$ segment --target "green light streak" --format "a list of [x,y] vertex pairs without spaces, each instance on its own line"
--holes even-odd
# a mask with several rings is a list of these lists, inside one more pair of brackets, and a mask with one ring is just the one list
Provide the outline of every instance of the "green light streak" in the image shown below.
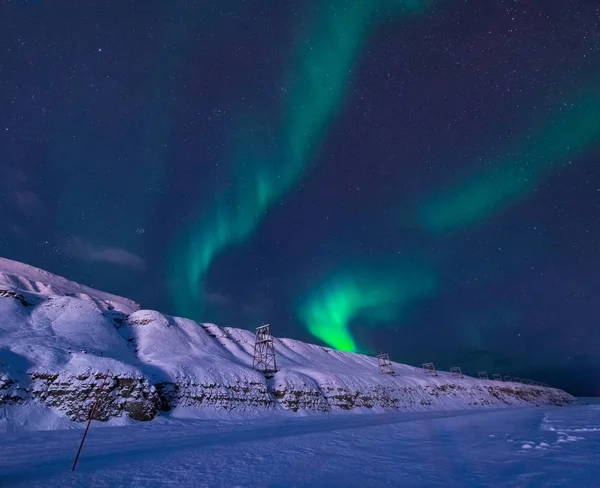
[[[320,3],[302,36],[294,57],[295,63],[288,74],[287,95],[283,108],[283,128],[269,131],[255,121],[237,130],[241,135],[235,140],[234,177],[231,186],[223,189],[188,231],[177,240],[170,254],[169,271],[174,292],[172,298],[178,313],[190,317],[197,317],[202,310],[203,283],[207,272],[215,257],[222,251],[247,239],[254,231],[271,205],[293,188],[303,174],[344,96],[352,71],[352,67],[374,21],[393,12],[397,14],[413,12],[429,2],[422,0],[399,1],[379,0],[367,0],[359,1],[334,0]],[[268,135],[267,140],[254,137],[258,133]]]
[[561,169],[584,150],[600,140],[600,95],[591,96],[587,95],[578,99],[574,104],[568,105],[543,126],[536,134],[522,141],[512,153],[516,156],[509,155],[502,157],[492,170],[481,171],[471,176],[459,184],[436,196],[418,206],[417,214],[422,225],[432,232],[442,232],[472,225],[483,221],[517,200],[525,197],[546,177],[552,172]]
[[[600,140],[600,97],[595,89],[591,95],[580,96],[573,104],[566,104],[552,115],[541,127],[514,146],[512,151],[485,165],[488,169],[480,171],[441,194],[418,205],[417,216],[424,227],[440,236],[442,232],[477,224],[533,191],[546,176],[562,168]],[[359,318],[372,324],[401,320],[401,312],[409,302],[430,295],[434,290],[433,280],[428,280],[428,274],[421,274],[419,279],[405,279],[401,271],[394,273],[394,278],[390,278],[389,271],[372,268],[370,272],[349,271],[335,276],[322,286],[316,288],[297,310],[298,315],[312,334],[336,348],[351,351],[357,351],[357,344],[349,328],[355,319]],[[482,337],[471,323],[469,340],[472,349],[483,351]],[[506,324],[507,318],[502,316],[501,323]]]
[[327,281],[304,300],[297,310],[297,315],[307,327],[311,334],[337,349],[356,352],[358,348],[349,328],[352,321],[358,319],[369,325],[378,324],[398,319],[411,301],[424,297],[434,292],[435,282],[433,274],[428,269],[413,269],[403,268],[390,274],[389,271],[374,272],[364,269],[351,272],[342,272]]

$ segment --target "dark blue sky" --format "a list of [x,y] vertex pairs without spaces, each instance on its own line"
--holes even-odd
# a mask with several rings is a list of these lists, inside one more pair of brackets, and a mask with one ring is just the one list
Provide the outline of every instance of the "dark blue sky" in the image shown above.
[[600,10],[594,1],[408,2],[415,8],[403,9],[400,1],[263,2],[92,1],[80,2],[5,2],[0,19],[0,254],[132,299],[145,307],[231,326],[252,328],[269,321],[278,335],[325,343],[371,353],[385,350],[397,361],[418,364],[428,359],[445,368],[455,364],[472,373],[481,369],[553,382],[576,393],[597,394],[600,388],[596,303],[600,303],[600,168]]

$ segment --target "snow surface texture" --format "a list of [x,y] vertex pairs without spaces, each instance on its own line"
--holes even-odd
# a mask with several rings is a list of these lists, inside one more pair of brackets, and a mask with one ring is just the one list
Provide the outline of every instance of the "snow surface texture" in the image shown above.
[[378,414],[264,418],[258,421],[176,420],[159,417],[151,422],[122,427],[96,428],[102,424],[94,422],[75,472],[69,472],[81,437],[81,429],[6,434],[0,438],[0,486],[23,487],[183,487],[361,487],[575,487],[579,488],[598,487],[600,478],[600,405],[474,411]]
[[[380,375],[376,358],[334,350],[289,339],[275,339],[275,346],[279,371],[271,379],[252,369],[254,335],[249,331],[198,323],[187,319],[167,316],[155,311],[141,310],[133,301],[92,289],[14,261],[0,259],[0,406],[5,405],[4,415],[0,409],[0,430],[55,428],[62,417],[74,421],[85,421],[106,373],[107,381],[96,419],[105,420],[128,416],[136,420],[151,420],[161,412],[174,410],[179,415],[213,417],[223,413],[323,412],[352,410],[366,412],[437,410],[454,410],[472,407],[495,407],[569,403],[573,398],[562,390],[464,377],[460,379],[445,371],[434,377],[426,376],[420,368],[394,363],[395,375]],[[48,408],[47,422],[40,422],[39,411]]]

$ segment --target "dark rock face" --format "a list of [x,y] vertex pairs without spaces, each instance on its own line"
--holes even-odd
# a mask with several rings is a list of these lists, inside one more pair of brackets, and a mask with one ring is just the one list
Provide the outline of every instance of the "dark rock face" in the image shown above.
[[[28,386],[20,389],[22,394],[15,396],[14,389],[10,390],[0,382],[0,403],[12,404],[32,399],[63,412],[70,419],[76,421],[84,421],[88,419],[94,403],[98,400],[98,406],[94,418],[102,421],[125,414],[135,420],[143,421],[152,419],[158,414],[160,407],[160,398],[155,388],[145,377],[125,377],[117,376],[105,378],[101,374],[91,375],[84,374],[76,376],[65,374],[54,374],[33,372],[29,374],[30,382]],[[2,395],[2,390],[14,392],[10,394]],[[4,381],[4,385],[11,385]]]
[[306,410],[311,410],[323,412],[331,411],[331,406],[321,390],[298,390],[281,388],[283,389],[274,389],[272,393],[274,397],[274,401],[280,405],[285,409],[295,412],[301,409]]
[[161,410],[166,411],[176,406],[195,407],[212,407],[218,410],[237,410],[242,411],[246,410],[267,409],[274,407],[273,397],[266,384],[252,381],[245,383],[225,384],[207,383],[191,378],[186,378],[181,383],[165,382],[155,385],[160,399]]
[[281,409],[290,411],[309,410],[323,412],[375,407],[396,410],[449,408],[456,405],[473,407],[547,404],[562,405],[572,402],[572,397],[560,390],[522,385],[487,385],[435,384],[407,386],[368,386],[359,391],[349,389],[338,384],[308,385],[294,387],[281,383],[271,386],[277,379],[260,382],[254,381],[219,384],[192,378],[184,378],[178,382],[161,382],[154,385],[145,377],[117,375],[106,377],[100,373],[75,375],[64,373],[31,372],[27,376],[29,381],[24,385],[6,375],[0,376],[0,405],[19,404],[33,400],[57,409],[74,421],[87,421],[97,398],[99,402],[94,418],[101,421],[124,415],[141,422],[155,418],[162,411],[167,411],[177,406],[207,408],[224,411],[239,411]]
[[522,404],[547,404],[562,405],[570,403],[573,399],[567,394],[559,390],[522,386],[509,387],[467,386],[452,384],[439,385],[384,387],[380,386],[368,387],[360,391],[329,385],[315,389],[299,390],[280,388],[273,391],[274,398],[284,409],[295,411],[302,409],[319,411],[340,410],[351,410],[357,408],[365,408],[370,409],[374,407],[397,410],[408,410],[423,407],[441,408],[462,403],[465,406],[504,406]]
[[3,373],[0,377],[0,405],[7,404],[18,404],[24,402],[26,397],[26,393],[23,389],[19,387],[18,383],[7,375]]
[[28,307],[33,305],[33,304],[26,300],[24,296],[21,294],[13,291],[7,290],[0,290],[0,297],[9,298],[15,299],[16,300],[20,302],[22,306]]

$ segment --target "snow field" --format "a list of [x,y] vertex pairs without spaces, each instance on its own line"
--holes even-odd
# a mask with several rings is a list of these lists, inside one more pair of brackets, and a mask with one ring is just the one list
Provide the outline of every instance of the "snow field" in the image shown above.
[[[600,406],[570,406],[501,410],[478,412],[474,411],[382,414],[378,415],[342,415],[226,421],[210,420],[189,420],[159,417],[152,422],[127,426],[99,428],[93,423],[76,472],[71,474],[70,468],[82,433],[81,429],[13,433],[0,438],[0,486],[55,487],[167,487],[355,487],[378,486],[431,487],[595,487],[600,479]],[[576,441],[560,442],[564,434],[579,428]]]

